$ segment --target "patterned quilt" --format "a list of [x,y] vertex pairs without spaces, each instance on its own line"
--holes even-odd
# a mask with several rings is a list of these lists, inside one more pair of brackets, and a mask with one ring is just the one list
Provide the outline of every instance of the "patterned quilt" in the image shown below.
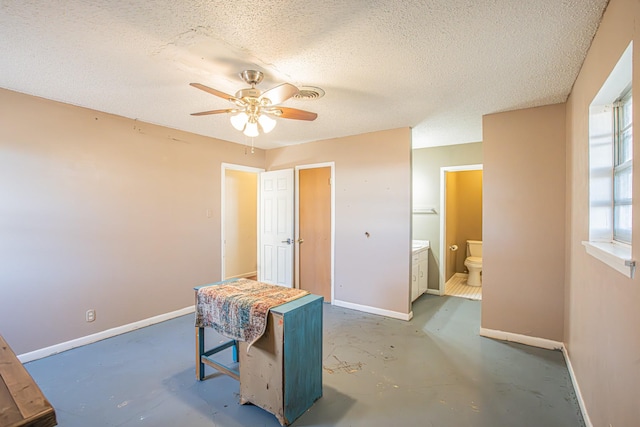
[[308,291],[272,285],[247,279],[240,279],[232,282],[200,288],[197,292],[197,301],[195,327],[211,327],[219,333],[227,337],[249,343],[249,347],[264,334],[269,309],[309,294]]

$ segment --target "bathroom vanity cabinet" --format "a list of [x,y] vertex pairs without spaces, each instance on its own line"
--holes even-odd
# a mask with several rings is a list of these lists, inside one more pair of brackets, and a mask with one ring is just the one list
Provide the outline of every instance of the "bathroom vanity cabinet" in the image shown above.
[[412,269],[411,298],[412,303],[420,296],[427,291],[428,283],[428,265],[429,241],[413,241],[412,262]]

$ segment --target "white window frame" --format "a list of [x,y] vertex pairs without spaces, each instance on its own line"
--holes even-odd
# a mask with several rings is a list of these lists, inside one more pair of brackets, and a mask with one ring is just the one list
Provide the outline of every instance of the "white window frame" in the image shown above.
[[[633,117],[626,128],[623,122],[625,105],[630,104],[632,112],[633,108],[632,91],[630,85],[614,103],[613,109],[614,131],[614,147],[613,188],[614,192],[613,205],[614,210],[613,221],[613,240],[630,245],[632,237],[632,224],[628,228],[623,228],[618,224],[615,212],[617,207],[629,206],[632,210],[632,195],[627,199],[619,199],[616,195],[619,190],[624,190],[624,184],[618,187],[616,177],[624,175],[625,171],[630,170],[630,175],[629,177],[632,181],[633,171]],[[623,158],[625,141],[624,134],[626,130],[630,130],[631,141],[630,154],[628,159]],[[629,183],[628,191],[632,192],[632,183]],[[629,221],[633,218],[629,215]]]
[[631,242],[622,242],[614,240],[614,170],[616,166],[615,151],[616,140],[614,122],[613,118],[615,101],[619,100],[626,90],[631,87],[632,77],[632,43],[630,43],[611,73],[590,105],[589,118],[589,240],[582,242],[588,254],[598,259],[631,279],[635,271],[635,262],[632,258],[632,249]]

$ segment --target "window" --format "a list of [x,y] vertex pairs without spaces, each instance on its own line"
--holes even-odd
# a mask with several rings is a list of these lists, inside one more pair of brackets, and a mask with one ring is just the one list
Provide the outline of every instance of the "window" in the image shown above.
[[632,226],[632,183],[633,167],[632,70],[632,43],[627,48],[591,104],[589,115],[589,241],[583,243],[588,253],[629,277],[634,277],[635,263],[631,258]]
[[632,128],[632,103],[631,88],[628,88],[614,104],[613,108],[614,132],[614,147],[613,190],[614,194],[613,203],[613,240],[631,245],[632,211],[632,171],[633,149],[632,143],[633,139]]

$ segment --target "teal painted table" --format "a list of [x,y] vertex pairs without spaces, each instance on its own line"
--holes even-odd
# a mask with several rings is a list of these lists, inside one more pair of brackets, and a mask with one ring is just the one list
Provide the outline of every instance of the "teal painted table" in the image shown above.
[[[205,350],[204,329],[196,327],[196,376],[198,380],[204,380],[204,364],[240,380],[240,404],[251,403],[275,415],[281,425],[288,425],[294,421],[313,405],[322,395],[322,296],[307,295],[293,301],[271,308],[268,317],[265,334],[247,351],[247,343],[230,340],[209,350]],[[233,360],[239,363],[239,370],[215,361],[214,354],[230,347],[233,349]],[[225,282],[218,282],[207,286],[214,286]]]

